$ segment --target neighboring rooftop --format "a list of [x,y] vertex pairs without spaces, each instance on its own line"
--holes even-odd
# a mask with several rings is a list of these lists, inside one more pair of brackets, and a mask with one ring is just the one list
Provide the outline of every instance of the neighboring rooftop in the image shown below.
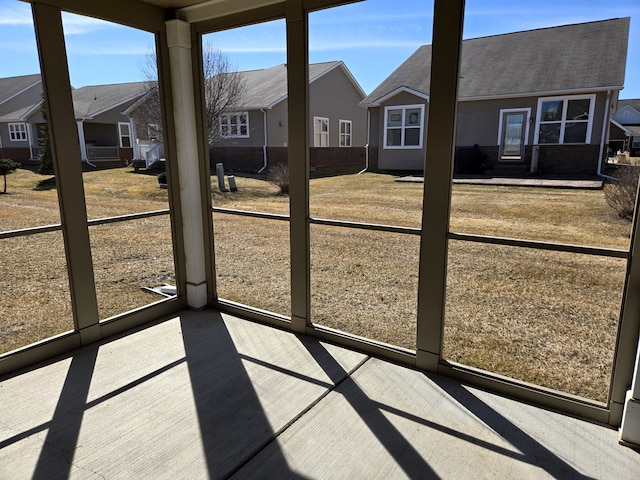
[[[462,46],[460,71],[459,98],[466,99],[532,95],[576,91],[592,91],[596,89],[609,89],[618,90],[623,88],[630,18],[613,19],[533,30],[464,40]],[[363,104],[375,104],[390,93],[406,88],[428,97],[430,90],[431,44],[420,47],[370,94],[364,99]]]

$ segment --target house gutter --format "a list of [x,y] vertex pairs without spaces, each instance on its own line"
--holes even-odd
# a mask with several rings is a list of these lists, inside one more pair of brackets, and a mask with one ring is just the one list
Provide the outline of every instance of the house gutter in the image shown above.
[[609,128],[608,122],[609,120],[609,112],[611,93],[611,89],[607,90],[607,94],[604,112],[603,119],[603,124],[599,154],[597,171],[597,175],[604,178],[608,179],[617,180],[617,178],[606,175],[602,173],[602,165],[606,135]]
[[81,161],[85,162],[92,167],[97,168],[97,166],[88,160],[88,156],[86,150],[86,143],[84,133],[84,124],[85,118],[82,118],[76,122],[78,131],[80,145],[81,155]]
[[367,171],[369,167],[369,154],[370,132],[370,110],[371,109],[367,108],[367,141],[365,145],[365,168],[359,172],[358,171],[358,175],[363,173]]
[[261,108],[260,110],[263,114],[263,129],[264,133],[263,156],[263,166],[259,169],[257,173],[263,173],[267,168],[267,141],[268,137],[267,132],[267,113],[265,109]]

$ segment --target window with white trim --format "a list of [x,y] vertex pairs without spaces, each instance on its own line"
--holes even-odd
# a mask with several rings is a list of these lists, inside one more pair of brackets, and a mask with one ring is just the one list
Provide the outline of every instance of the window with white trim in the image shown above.
[[131,127],[129,123],[122,122],[118,122],[118,129],[120,148],[131,148],[132,144],[131,143]]
[[220,127],[220,136],[227,138],[245,138],[249,137],[249,120],[247,112],[242,112],[240,113],[234,113],[222,114],[219,121]]
[[322,117],[314,117],[314,147],[329,147],[329,119]]
[[27,141],[27,134],[26,123],[22,122],[22,123],[8,123],[9,131],[9,139],[12,141]]
[[391,106],[385,107],[384,128],[385,128],[384,141],[384,148],[390,149],[417,148],[422,148],[423,141],[424,119],[424,105],[417,105]]
[[339,123],[339,137],[340,135],[339,144],[340,147],[352,147],[352,121],[348,120],[340,120]]
[[595,100],[595,94],[585,96],[557,97],[539,98],[538,103],[538,126],[536,130],[536,144],[581,144],[588,143],[590,138],[594,114]]

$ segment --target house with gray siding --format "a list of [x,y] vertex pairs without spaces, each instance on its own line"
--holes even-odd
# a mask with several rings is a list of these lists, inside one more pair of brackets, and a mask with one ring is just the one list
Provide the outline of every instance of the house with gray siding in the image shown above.
[[[462,44],[460,70],[456,143],[456,169],[458,173],[490,173],[506,171],[534,172],[547,175],[594,175],[600,172],[602,161],[607,152],[609,122],[624,82],[629,26],[629,17],[546,28],[465,40]],[[368,109],[370,117],[369,142],[369,168],[375,170],[423,170],[430,90],[431,44],[420,47],[360,103]]]
[[[149,90],[147,82],[136,82],[119,84],[87,86],[71,90],[82,160],[89,163],[98,163],[103,166],[124,165],[132,161],[135,154],[135,126],[130,118],[122,112],[144,95]],[[21,162],[36,161],[40,150],[40,133],[45,121],[41,114],[42,96],[42,86],[40,74],[18,77],[13,77],[0,79],[0,147],[2,156]]]
[[613,118],[612,123],[619,131],[623,140],[622,150],[629,150],[632,156],[640,156],[640,99],[619,99],[616,113]]
[[[285,63],[270,68],[240,72],[245,92],[236,112],[229,112],[222,115],[219,124],[221,140],[210,147],[211,163],[224,163],[225,168],[238,170],[261,171],[273,164],[285,162],[287,158],[288,133],[288,121],[287,68]],[[367,128],[367,111],[359,105],[365,97],[364,91],[342,61],[309,64],[309,81],[310,85],[309,102],[310,116],[309,120],[310,162],[312,168],[337,165],[364,165]]]

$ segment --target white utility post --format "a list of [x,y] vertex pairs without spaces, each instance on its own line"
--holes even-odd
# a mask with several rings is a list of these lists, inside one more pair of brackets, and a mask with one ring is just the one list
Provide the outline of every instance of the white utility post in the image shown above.
[[203,308],[207,303],[206,261],[203,218],[202,214],[204,206],[201,193],[200,170],[198,162],[198,145],[193,77],[191,28],[189,23],[179,20],[170,20],[166,24],[173,98],[173,111],[175,123],[175,130],[182,223],[182,233],[184,241],[187,300],[188,306],[192,308]]
[[636,356],[636,360],[631,389],[627,392],[627,396],[623,412],[622,422],[620,430],[620,441],[636,448],[640,448],[640,344]]

